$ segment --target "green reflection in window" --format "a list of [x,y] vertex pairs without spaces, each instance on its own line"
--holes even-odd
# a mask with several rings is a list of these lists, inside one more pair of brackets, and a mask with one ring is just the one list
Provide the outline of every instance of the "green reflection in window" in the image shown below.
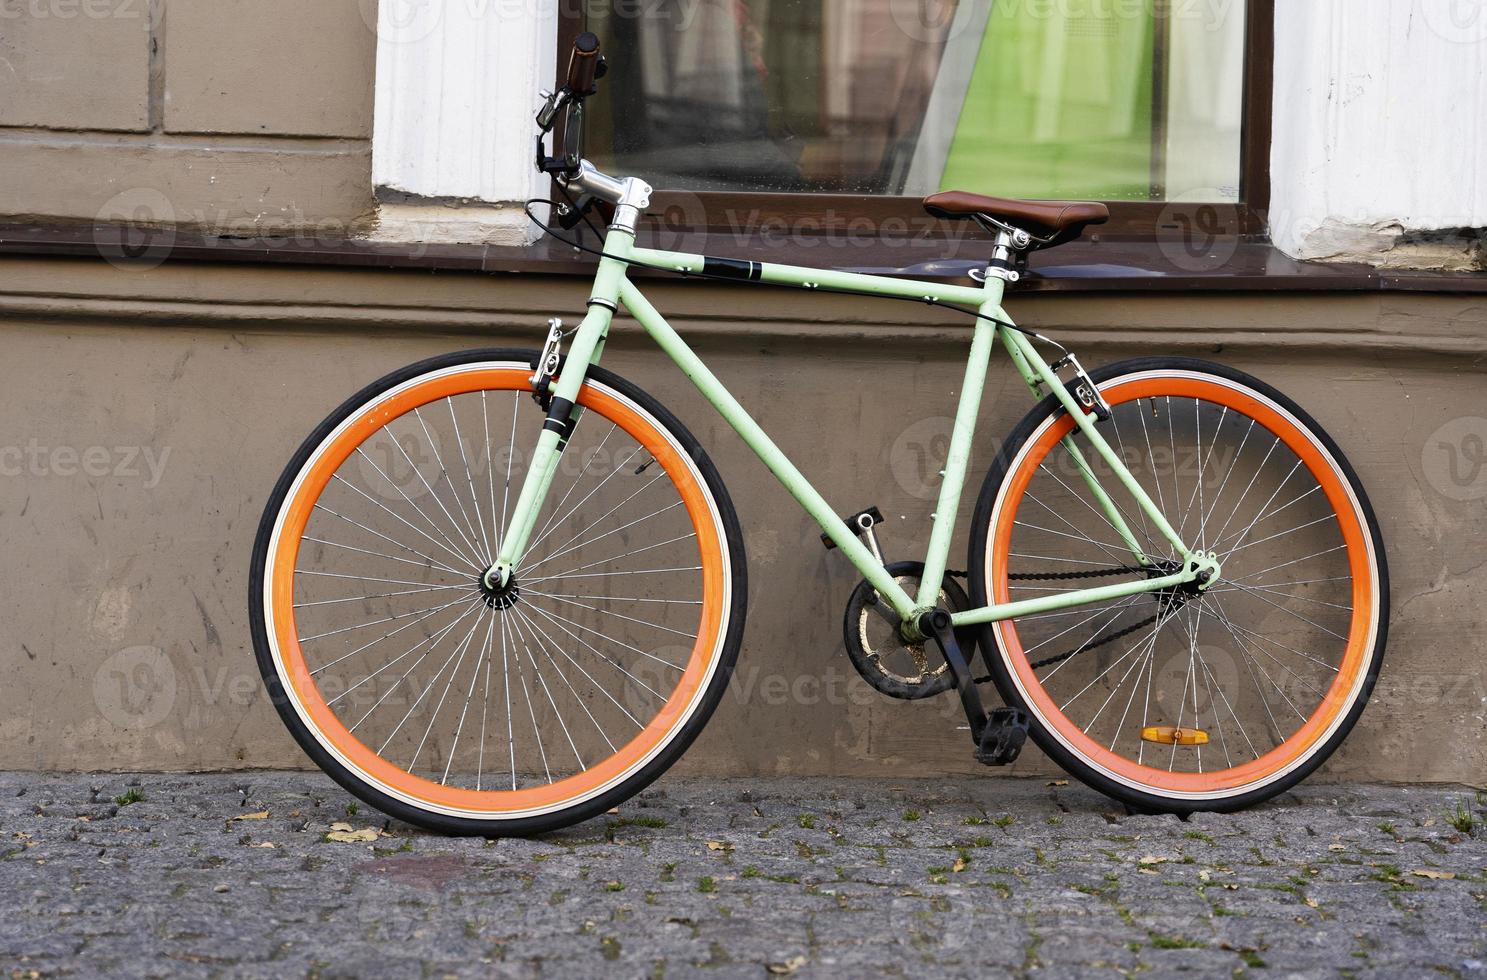
[[1120,199],[1148,199],[1153,196],[1153,15],[1131,4],[1043,4],[1015,1],[993,5],[940,182],[941,187],[1016,197]]

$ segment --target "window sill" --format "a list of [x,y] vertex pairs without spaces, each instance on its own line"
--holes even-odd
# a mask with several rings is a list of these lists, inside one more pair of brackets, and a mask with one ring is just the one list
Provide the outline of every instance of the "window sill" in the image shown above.
[[[1018,287],[1022,292],[1205,292],[1270,291],[1487,293],[1487,274],[1380,269],[1365,265],[1304,262],[1291,259],[1259,239],[1220,239],[1209,251],[1195,255],[1181,241],[1116,241],[1091,238],[1032,255],[1029,274]],[[482,245],[406,244],[353,239],[261,238],[241,239],[211,237],[192,232],[142,232],[115,226],[0,224],[0,254],[120,259],[120,241],[139,245],[131,252],[152,261],[248,263],[588,277],[593,274],[594,257],[549,239],[529,247]],[[717,236],[704,245],[699,235],[687,235],[683,241],[642,241],[657,247],[708,251],[732,257],[937,281],[965,281],[970,270],[982,268],[988,244],[984,239],[918,240],[891,244],[842,238],[800,238],[787,242]]]

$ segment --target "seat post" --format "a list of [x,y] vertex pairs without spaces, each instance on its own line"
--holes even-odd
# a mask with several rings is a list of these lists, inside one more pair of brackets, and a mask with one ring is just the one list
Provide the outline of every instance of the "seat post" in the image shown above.
[[1022,250],[1027,248],[1031,243],[1030,235],[1020,229],[1011,229],[998,223],[991,258],[986,269],[986,276],[999,278],[1009,283],[1016,283],[1021,279],[1016,267],[1017,260]]

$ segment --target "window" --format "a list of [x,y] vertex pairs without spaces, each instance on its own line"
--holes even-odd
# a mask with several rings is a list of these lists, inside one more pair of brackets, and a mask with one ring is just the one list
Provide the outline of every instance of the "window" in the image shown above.
[[691,191],[710,207],[748,195],[771,195],[777,206],[797,211],[809,205],[797,194],[842,195],[817,202],[846,212],[907,213],[924,194],[951,188],[1009,197],[1106,199],[1125,230],[1149,233],[1189,202],[1221,206],[1234,231],[1257,230],[1252,213],[1269,193],[1263,177],[1268,131],[1269,30],[1259,30],[1274,0],[768,0],[618,0],[581,4],[588,16],[567,15],[565,42],[581,25],[600,34],[611,62],[602,97],[590,105],[588,155],[607,171],[642,176],[657,188]]

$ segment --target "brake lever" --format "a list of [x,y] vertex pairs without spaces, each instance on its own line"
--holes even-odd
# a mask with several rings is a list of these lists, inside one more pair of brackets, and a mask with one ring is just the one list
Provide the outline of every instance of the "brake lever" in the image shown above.
[[553,92],[543,92],[539,93],[545,100],[534,119],[544,135],[551,132],[558,114],[567,105],[571,98],[571,92],[565,87]]

